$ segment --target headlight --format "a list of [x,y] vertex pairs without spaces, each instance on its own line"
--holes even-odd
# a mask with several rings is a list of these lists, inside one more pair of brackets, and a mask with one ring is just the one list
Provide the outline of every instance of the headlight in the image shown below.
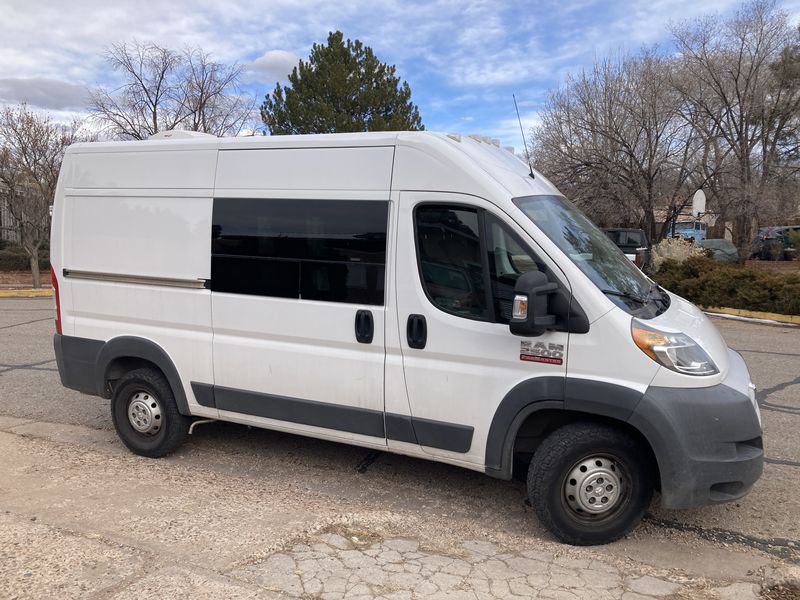
[[644,353],[663,366],[683,374],[698,376],[712,375],[718,373],[718,369],[708,354],[690,337],[682,333],[676,333],[661,331],[643,323],[637,319],[633,319],[631,329],[632,336],[635,343]]

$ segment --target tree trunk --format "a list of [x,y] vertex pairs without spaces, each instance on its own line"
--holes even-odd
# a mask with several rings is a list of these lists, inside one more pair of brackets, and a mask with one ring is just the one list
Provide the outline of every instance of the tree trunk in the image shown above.
[[734,221],[733,234],[733,242],[737,248],[739,256],[738,262],[742,265],[749,257],[751,245],[751,220],[747,214],[737,216]]
[[29,258],[31,271],[32,274],[33,286],[36,290],[41,288],[41,278],[38,260],[38,252],[34,252]]
[[655,244],[658,237],[658,233],[656,229],[656,222],[653,209],[646,210],[646,230],[648,238],[650,245]]

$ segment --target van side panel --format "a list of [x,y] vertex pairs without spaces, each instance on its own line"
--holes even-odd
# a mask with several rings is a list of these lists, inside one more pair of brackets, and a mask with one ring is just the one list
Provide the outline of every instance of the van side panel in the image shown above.
[[197,196],[176,196],[172,190],[152,193],[135,190],[68,190],[69,217],[65,235],[65,267],[71,270],[193,280],[210,278],[209,239],[205,232],[210,232],[210,199]]
[[153,189],[211,189],[214,184],[214,172],[217,154],[216,148],[204,150],[132,151],[120,151],[118,147],[116,151],[102,152],[83,152],[76,155],[80,158],[67,164],[66,178],[68,188],[95,189],[119,189],[130,188]]
[[224,189],[298,190],[313,191],[309,197],[314,197],[313,190],[390,190],[394,147],[386,147],[267,149],[220,151],[216,184],[217,190]]
[[68,163],[63,196],[57,198],[54,219],[61,231],[60,242],[53,251],[60,285],[64,335],[104,342],[125,336],[150,341],[163,350],[178,372],[190,413],[216,417],[217,411],[197,404],[190,381],[213,382],[210,291],[203,286],[210,275],[210,241],[214,158],[217,150],[186,152],[144,150],[139,152],[73,153]]

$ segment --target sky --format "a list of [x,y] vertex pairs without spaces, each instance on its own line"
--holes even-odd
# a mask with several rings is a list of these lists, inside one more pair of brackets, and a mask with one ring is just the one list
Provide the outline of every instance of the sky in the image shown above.
[[[397,66],[398,75],[409,83],[426,129],[488,136],[521,150],[521,137],[511,96],[515,93],[526,132],[533,126],[550,90],[558,86],[568,73],[590,67],[594,58],[655,44],[670,51],[669,23],[713,13],[728,15],[741,5],[739,0],[547,0],[536,1],[466,0],[181,0],[153,2],[148,0],[0,0],[0,105],[24,101],[62,121],[85,112],[87,89],[99,86],[113,87],[118,81],[103,59],[104,49],[115,42],[150,41],[172,48],[200,47],[220,62],[243,64],[245,89],[261,98],[285,78],[300,58],[307,58],[312,44],[325,42],[329,31],[338,30],[371,46],[380,60]],[[781,5],[793,18],[800,15],[800,0],[785,0]]]

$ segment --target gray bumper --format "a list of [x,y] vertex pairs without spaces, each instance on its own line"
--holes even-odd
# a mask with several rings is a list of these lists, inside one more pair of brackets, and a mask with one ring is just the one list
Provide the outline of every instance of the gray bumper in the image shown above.
[[753,400],[746,386],[749,381],[746,366],[739,355],[731,352],[731,372],[724,382],[716,386],[701,388],[678,388],[650,387],[628,421],[645,435],[653,449],[660,469],[662,504],[665,508],[688,508],[734,500],[745,495],[760,476],[763,469],[763,450],[760,420]]
[[98,355],[105,342],[55,334],[53,339],[55,355],[60,378],[63,386],[72,389],[91,395],[100,395],[102,390],[98,390],[95,372]]

